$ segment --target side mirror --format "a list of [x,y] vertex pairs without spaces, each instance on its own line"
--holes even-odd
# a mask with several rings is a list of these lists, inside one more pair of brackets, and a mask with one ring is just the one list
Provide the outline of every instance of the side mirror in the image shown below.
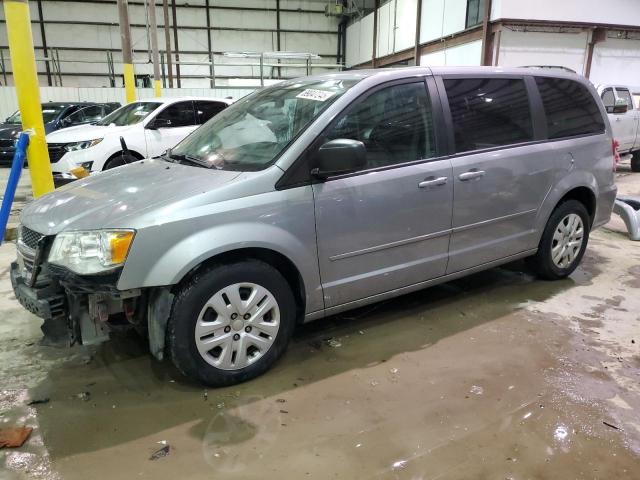
[[613,108],[613,112],[611,113],[618,114],[623,114],[627,112],[628,110],[628,105],[624,99],[616,99],[615,104]]
[[363,143],[360,141],[349,139],[336,139],[323,144],[319,149],[316,156],[316,167],[311,172],[312,176],[325,181],[328,177],[350,173],[356,171],[361,168],[366,164],[366,149]]
[[155,118],[157,119],[153,120],[147,124],[146,128],[152,130],[156,130],[162,128],[168,128],[172,127],[172,123],[170,119]]

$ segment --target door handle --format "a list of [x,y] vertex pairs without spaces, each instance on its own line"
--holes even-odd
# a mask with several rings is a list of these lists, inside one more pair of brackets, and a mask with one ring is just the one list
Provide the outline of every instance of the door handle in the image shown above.
[[458,175],[459,180],[464,181],[473,180],[471,179],[479,178],[485,175],[485,171],[472,170]]
[[447,182],[448,178],[446,177],[442,177],[434,178],[430,177],[430,179],[427,179],[423,181],[418,184],[419,188],[425,188],[433,186],[438,186],[445,185]]

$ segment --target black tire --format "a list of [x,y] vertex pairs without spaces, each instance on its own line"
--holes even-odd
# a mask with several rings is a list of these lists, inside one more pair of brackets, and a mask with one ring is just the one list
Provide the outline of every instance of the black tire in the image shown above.
[[[289,284],[278,270],[263,262],[256,260],[248,260],[235,263],[217,265],[196,273],[193,277],[180,286],[175,298],[167,329],[167,342],[170,357],[179,371],[188,378],[213,387],[223,387],[246,381],[260,375],[270,368],[284,352],[291,337],[296,323],[296,303]],[[217,368],[206,361],[197,349],[195,338],[195,330],[198,317],[207,301],[217,292],[228,286],[246,282],[250,282],[267,289],[276,300],[280,313],[280,324],[274,341],[265,353],[253,363],[243,368],[235,370],[226,370]]]
[[640,151],[634,151],[636,152],[632,152],[632,156],[630,164],[632,173],[633,172],[640,172]]
[[[582,258],[587,247],[591,223],[587,209],[581,202],[572,199],[564,202],[557,206],[550,216],[540,241],[537,253],[527,259],[528,266],[541,278],[548,280],[557,280],[565,278],[571,274],[578,266]],[[553,236],[561,221],[572,213],[578,215],[582,221],[583,229],[583,238],[581,247],[577,254],[571,263],[562,268],[555,264],[552,257],[552,249],[554,245],[554,241]]]
[[137,157],[130,155],[124,155],[121,153],[114,156],[107,160],[103,166],[103,171],[122,166],[131,163],[138,161]]

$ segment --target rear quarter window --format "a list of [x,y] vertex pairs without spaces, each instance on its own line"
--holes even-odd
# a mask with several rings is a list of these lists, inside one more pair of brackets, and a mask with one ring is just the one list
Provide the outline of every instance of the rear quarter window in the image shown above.
[[597,134],[605,132],[605,124],[600,111],[593,96],[587,87],[578,82],[568,79],[544,77],[536,77],[535,80],[541,96],[545,112],[548,132],[548,138],[553,139],[583,135]]

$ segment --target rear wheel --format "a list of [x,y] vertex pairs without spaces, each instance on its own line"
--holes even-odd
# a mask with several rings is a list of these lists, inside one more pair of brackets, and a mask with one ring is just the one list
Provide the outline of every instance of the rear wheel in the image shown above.
[[255,260],[216,266],[196,275],[181,287],[176,297],[168,327],[168,344],[172,361],[185,376],[202,383],[213,386],[225,386],[248,380],[262,374],[282,355],[293,332],[296,313],[296,303],[288,283],[280,273],[266,263]]
[[640,151],[634,151],[636,152],[632,152],[631,165],[631,170],[634,172],[640,172]]
[[529,266],[542,278],[550,280],[562,279],[571,274],[578,266],[584,254],[588,241],[590,226],[590,217],[584,205],[576,200],[568,200],[557,207],[550,217],[544,231],[536,254],[528,259]]

